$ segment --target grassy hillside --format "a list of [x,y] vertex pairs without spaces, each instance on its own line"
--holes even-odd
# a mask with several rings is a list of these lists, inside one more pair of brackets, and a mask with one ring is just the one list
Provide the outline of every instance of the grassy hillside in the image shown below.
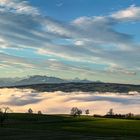
[[9,114],[9,117],[4,126],[0,128],[0,139],[5,140],[16,140],[14,139],[21,140],[56,140],[61,140],[65,139],[70,140],[94,140],[92,139],[99,140],[139,140],[140,138],[140,121],[138,120],[130,120],[114,119],[98,118],[94,118],[89,116],[85,116],[74,118],[70,116],[66,115],[40,115],[20,114]]

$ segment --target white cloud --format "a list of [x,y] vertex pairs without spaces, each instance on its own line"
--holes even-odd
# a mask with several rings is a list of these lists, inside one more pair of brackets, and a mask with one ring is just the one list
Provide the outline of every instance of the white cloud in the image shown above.
[[128,70],[120,67],[115,66],[113,68],[113,66],[108,69],[106,70],[111,72],[114,73],[122,73],[128,75],[136,75],[136,72],[132,70]]
[[38,9],[29,5],[30,4],[26,1],[12,0],[0,0],[0,12],[5,12],[5,11],[21,14],[25,14],[34,15],[38,15],[40,14]]
[[131,5],[129,8],[116,12],[112,14],[112,17],[118,20],[126,21],[127,20],[135,20],[133,21],[138,20],[140,20],[140,7],[136,7],[135,5]]

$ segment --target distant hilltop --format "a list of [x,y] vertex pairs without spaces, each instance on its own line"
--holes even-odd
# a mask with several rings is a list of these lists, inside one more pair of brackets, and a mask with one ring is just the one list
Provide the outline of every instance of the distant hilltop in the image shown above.
[[72,83],[60,83],[50,84],[52,83],[44,84],[39,84],[20,86],[16,86],[16,88],[22,88],[20,89],[27,88],[33,89],[40,92],[53,92],[57,91],[68,92],[93,92],[91,93],[96,92],[103,93],[107,92],[120,93],[127,93],[127,94],[132,96],[133,95],[140,94],[140,85],[135,85],[123,84],[107,83],[94,82],[90,83],[80,83],[74,82],[76,83],[72,82],[74,83],[70,82]]
[[33,75],[35,76],[30,76],[26,78],[0,78],[0,87],[15,86],[27,85],[40,84],[45,84],[50,83],[48,84],[63,83],[71,83],[69,82],[76,83],[90,83],[95,81],[90,81],[86,79],[80,80],[82,79],[77,78],[70,80],[66,80],[59,78],[55,77],[51,77],[38,75]]

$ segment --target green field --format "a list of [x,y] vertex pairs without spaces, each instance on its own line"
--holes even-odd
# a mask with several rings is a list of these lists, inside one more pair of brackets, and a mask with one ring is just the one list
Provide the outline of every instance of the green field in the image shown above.
[[140,140],[140,120],[134,120],[116,119],[96,118],[88,116],[83,116],[74,118],[70,116],[66,115],[44,115],[22,114],[9,114],[8,120],[5,122],[4,126],[0,128],[0,140],[56,140],[108,140]]

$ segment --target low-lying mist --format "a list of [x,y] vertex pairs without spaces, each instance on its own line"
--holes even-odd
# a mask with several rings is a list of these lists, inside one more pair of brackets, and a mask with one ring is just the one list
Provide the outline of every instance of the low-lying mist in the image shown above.
[[100,93],[96,92],[92,93],[86,92],[75,92],[67,93],[59,91],[55,92],[38,92],[34,90],[30,89],[4,88],[0,90],[0,107],[6,106],[10,107],[13,111],[14,112],[27,112],[28,108],[32,108],[35,113],[39,110],[40,110],[44,113],[48,114],[53,113],[53,114],[70,113],[70,109],[73,107],[77,107],[83,110],[89,109],[90,110],[90,114],[106,114],[110,108],[113,108],[115,113],[119,113],[123,114],[131,112],[135,114],[140,114],[140,93],[135,92],[127,93]]

